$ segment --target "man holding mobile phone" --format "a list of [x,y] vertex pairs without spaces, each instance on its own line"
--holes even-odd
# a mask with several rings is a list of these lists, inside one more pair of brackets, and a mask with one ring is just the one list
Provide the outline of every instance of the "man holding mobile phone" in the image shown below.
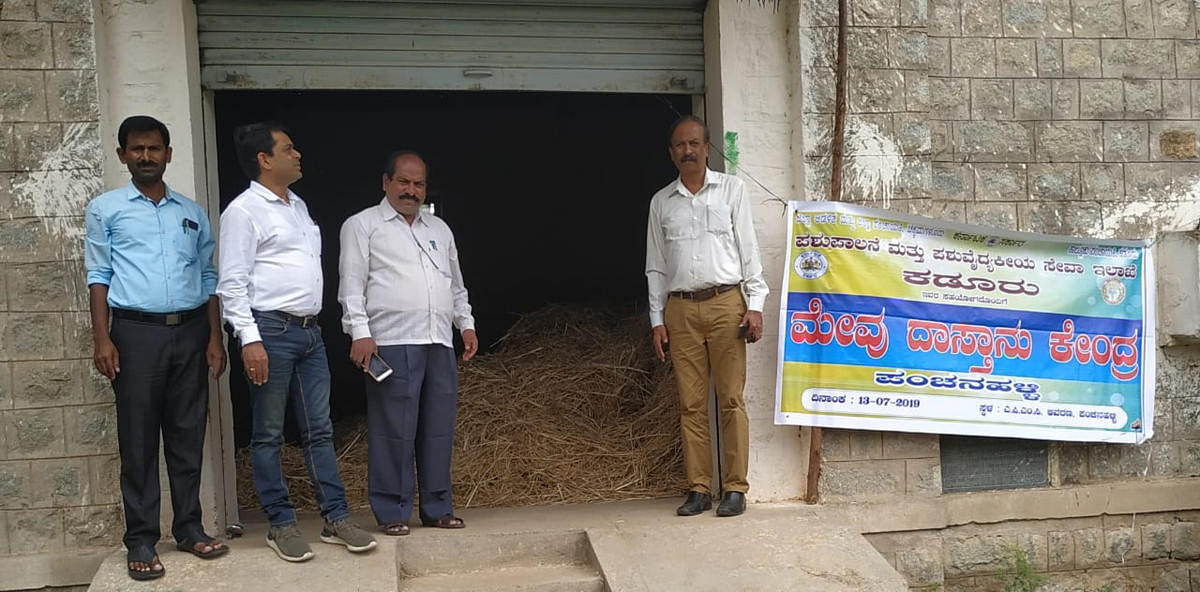
[[364,372],[378,378],[381,373],[372,369],[376,357],[395,370],[387,379],[366,381],[368,432],[368,490],[370,505],[384,534],[405,536],[413,508],[414,470],[418,475],[421,524],[443,528],[462,528],[466,525],[453,511],[450,470],[457,398],[457,369],[452,340],[453,327],[460,329],[464,346],[463,361],[469,361],[477,351],[478,342],[452,232],[444,221],[420,210],[426,196],[426,162],[413,151],[397,151],[386,159],[382,176],[383,200],[346,220],[341,231],[339,300],[343,307],[343,328],[352,338],[350,357]]
[[743,395],[746,370],[746,344],[758,341],[762,335],[762,309],[769,290],[764,280],[745,185],[740,179],[707,169],[709,130],[699,118],[684,115],[669,130],[668,154],[680,173],[678,178],[652,196],[649,211],[646,266],[653,345],[658,359],[665,361],[668,349],[673,362],[679,394],[685,470],[691,489],[676,513],[687,517],[712,508],[712,470],[708,417],[709,383],[710,372],[715,384],[722,439],[721,501],[716,512],[718,516],[735,516],[744,513],[748,463],[748,420]]

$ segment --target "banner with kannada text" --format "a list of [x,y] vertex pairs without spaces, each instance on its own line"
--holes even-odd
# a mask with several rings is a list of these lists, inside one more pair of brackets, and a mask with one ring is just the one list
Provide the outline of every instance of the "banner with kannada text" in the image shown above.
[[1140,443],[1152,436],[1155,355],[1152,252],[1144,241],[1098,240],[1012,232],[933,220],[842,203],[792,201],[788,206],[789,241],[781,303],[776,424],[1077,441]]

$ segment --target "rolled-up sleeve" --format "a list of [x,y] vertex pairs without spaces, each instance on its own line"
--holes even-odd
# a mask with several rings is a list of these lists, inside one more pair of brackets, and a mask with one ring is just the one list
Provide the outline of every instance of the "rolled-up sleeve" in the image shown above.
[[95,284],[109,285],[113,275],[113,271],[111,263],[111,242],[109,230],[103,212],[103,208],[97,200],[93,200],[86,208],[85,219],[85,260],[86,280],[88,285]]
[[222,235],[219,248],[219,280],[217,284],[217,292],[222,302],[222,315],[225,321],[231,324],[242,345],[261,341],[259,330],[251,312],[250,275],[253,268],[258,245],[257,232],[247,213],[239,208],[230,207],[221,216]]
[[362,339],[372,337],[369,325],[369,317],[366,311],[366,295],[369,266],[369,236],[360,216],[353,216],[343,224],[340,233],[339,282],[338,299],[343,308],[342,325],[344,332],[350,335],[352,340]]

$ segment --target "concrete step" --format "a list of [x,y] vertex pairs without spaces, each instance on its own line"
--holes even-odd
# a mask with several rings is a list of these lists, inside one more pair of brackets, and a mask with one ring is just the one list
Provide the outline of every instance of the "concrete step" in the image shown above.
[[441,532],[436,536],[418,536],[398,537],[396,553],[398,572],[402,578],[451,573],[475,572],[513,567],[548,565],[592,565],[591,549],[586,534],[581,531],[474,532],[467,531]]
[[516,566],[472,572],[462,572],[433,574],[401,579],[399,586],[400,592],[605,592],[604,580],[595,569],[589,566],[574,564],[563,565],[538,565]]

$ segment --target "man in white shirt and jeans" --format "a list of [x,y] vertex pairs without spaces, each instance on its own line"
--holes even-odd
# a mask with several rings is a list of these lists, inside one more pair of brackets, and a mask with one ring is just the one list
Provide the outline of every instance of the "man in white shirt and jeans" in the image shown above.
[[444,221],[420,210],[426,196],[427,165],[415,151],[397,151],[386,159],[382,180],[385,196],[379,203],[349,218],[342,226],[339,299],[343,307],[343,328],[352,338],[350,359],[366,372],[372,356],[378,354],[395,372],[380,382],[366,380],[368,432],[368,495],[373,512],[384,534],[406,535],[413,507],[414,467],[418,475],[421,524],[442,528],[464,528],[465,522],[454,515],[450,471],[457,399],[457,368],[452,339],[452,328],[460,329],[464,345],[463,361],[470,360],[479,348],[452,232]]
[[285,413],[290,398],[295,408],[307,468],[325,524],[320,537],[323,542],[345,545],[351,552],[364,552],[377,546],[373,537],[350,521],[343,485],[337,470],[329,411],[330,377],[324,345],[316,317],[322,306],[321,236],[302,199],[288,188],[301,178],[300,155],[284,126],[274,123],[256,123],[239,127],[233,134],[239,164],[251,181],[250,186],[229,204],[221,216],[219,294],[222,298],[224,319],[232,325],[240,342],[252,403],[252,458],[255,487],[270,523],[267,544],[285,561],[300,562],[313,558],[313,552],[300,533],[280,465]]
[[684,517],[698,514],[712,507],[712,468],[708,422],[708,399],[710,370],[715,384],[723,447],[721,485],[723,495],[716,515],[733,517],[744,512],[748,461],[748,421],[743,396],[746,368],[746,345],[762,338],[762,309],[769,290],[763,279],[750,208],[742,180],[706,168],[710,132],[699,118],[684,115],[670,127],[668,153],[680,177],[656,193],[651,199],[648,224],[646,270],[653,344],[657,357],[663,361],[669,348],[679,392],[685,469],[691,492],[676,512]]

